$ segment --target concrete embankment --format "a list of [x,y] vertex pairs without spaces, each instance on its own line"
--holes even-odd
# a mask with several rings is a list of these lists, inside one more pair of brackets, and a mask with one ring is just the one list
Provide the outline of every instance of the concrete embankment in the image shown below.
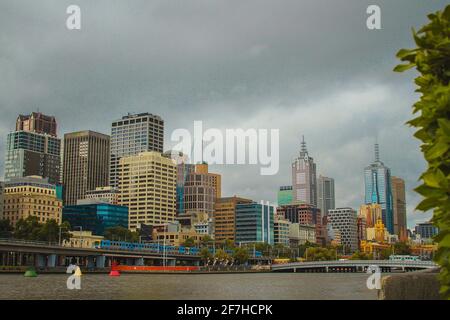
[[439,293],[440,283],[437,278],[440,269],[428,269],[430,270],[419,271],[401,274],[390,275],[382,278],[381,283],[381,289],[378,293],[378,298],[381,300],[440,300],[441,298]]

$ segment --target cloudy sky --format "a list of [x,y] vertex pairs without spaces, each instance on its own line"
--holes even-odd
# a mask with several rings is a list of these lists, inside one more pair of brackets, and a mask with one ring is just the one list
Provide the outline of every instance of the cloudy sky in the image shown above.
[[[408,218],[409,227],[431,215],[413,211],[420,198],[412,191],[425,164],[419,149],[419,143],[412,136],[413,131],[403,124],[411,117],[411,104],[417,99],[412,82],[415,73],[398,74],[391,72],[396,63],[395,53],[402,47],[412,47],[411,27],[419,27],[426,22],[426,14],[443,8],[448,1],[428,0],[295,0],[130,0],[126,1],[48,0],[1,0],[0,5],[0,157],[4,158],[6,134],[13,129],[17,115],[37,110],[57,117],[60,133],[88,129],[110,134],[110,122],[129,112],[151,112],[162,116],[166,122],[165,137],[167,150],[174,144],[169,137],[175,128],[193,128],[193,120],[202,120],[205,128],[280,128],[280,172],[274,176],[259,176],[259,166],[230,165],[212,167],[214,171],[223,173],[223,194],[276,201],[277,187],[291,183],[290,164],[299,151],[301,136],[305,135],[310,154],[317,161],[318,173],[335,178],[337,206],[359,207],[363,200],[364,185],[363,170],[373,159],[373,144],[378,138],[382,161],[391,168],[392,174],[406,179]],[[366,25],[366,9],[370,3],[381,6],[382,30],[367,30]],[[72,3],[81,7],[81,31],[69,31],[66,27],[66,9]],[[3,160],[0,169],[3,174]]]

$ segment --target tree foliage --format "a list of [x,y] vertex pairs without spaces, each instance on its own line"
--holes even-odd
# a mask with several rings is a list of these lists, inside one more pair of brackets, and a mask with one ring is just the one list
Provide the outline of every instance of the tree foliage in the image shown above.
[[14,229],[8,219],[3,219],[1,220],[0,221],[0,238],[8,238],[12,237]]
[[107,240],[121,241],[132,242],[138,242],[139,240],[139,235],[137,232],[133,232],[126,228],[121,226],[116,226],[114,227],[106,228],[104,234],[104,238]]
[[183,246],[188,247],[193,247],[195,246],[195,242],[194,238],[190,237],[188,238],[184,241]]
[[307,261],[320,261],[335,260],[337,255],[336,250],[331,248],[315,247],[310,247],[308,248],[307,248],[305,253],[305,257]]
[[394,71],[401,72],[415,67],[419,74],[414,83],[418,86],[416,92],[420,93],[420,100],[413,105],[413,113],[418,115],[407,123],[411,126],[417,128],[414,136],[422,142],[421,149],[428,164],[428,168],[420,177],[423,183],[414,190],[424,197],[416,209],[423,211],[433,210],[433,217],[432,221],[439,229],[439,233],[435,240],[440,244],[434,260],[441,265],[440,279],[442,284],[441,293],[450,299],[450,156],[450,21],[450,4],[444,10],[428,15],[429,23],[416,32],[413,29],[413,37],[417,47],[413,49],[401,49],[396,56],[405,63],[397,66]]
[[14,238],[19,239],[37,241],[53,242],[54,243],[61,241],[68,240],[70,237],[69,229],[70,231],[70,225],[68,222],[64,222],[60,225],[53,219],[49,220],[44,223],[39,223],[37,216],[30,216],[25,219],[19,219],[16,224],[16,225],[12,234]]
[[245,264],[248,260],[250,256],[250,255],[247,249],[243,247],[238,247],[236,248],[235,249],[233,255],[234,260],[240,264]]

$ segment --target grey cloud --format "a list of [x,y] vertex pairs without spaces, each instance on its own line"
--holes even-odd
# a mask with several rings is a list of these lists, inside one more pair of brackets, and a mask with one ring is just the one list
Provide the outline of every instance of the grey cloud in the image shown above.
[[377,135],[381,145],[383,161],[392,168],[393,173],[407,179],[410,225],[429,216],[412,212],[420,198],[411,191],[425,165],[411,130],[402,124],[411,117],[410,106],[414,99],[413,73],[405,75],[393,74],[392,68],[397,62],[394,54],[399,48],[412,46],[411,27],[417,27],[426,22],[426,14],[444,7],[447,1],[395,0],[375,1],[382,9],[382,31],[368,31],[365,27],[365,8],[374,1],[346,0],[271,1],[267,0],[227,1],[187,0],[75,1],[82,8],[82,28],[80,32],[65,30],[66,7],[74,1],[62,0],[27,1],[23,0],[5,0],[0,3],[0,102],[2,113],[0,120],[0,153],[4,154],[6,133],[13,128],[17,113],[27,113],[37,109],[56,116],[60,125],[60,133],[90,128],[108,134],[111,121],[128,112],[147,111],[162,115],[166,122],[166,146],[170,145],[170,133],[175,128],[192,126],[193,120],[204,120],[207,125],[221,128],[255,126],[281,128],[281,158],[280,173],[273,177],[260,177],[258,167],[226,166],[214,168],[224,173],[224,193],[275,201],[277,186],[290,183],[289,164],[298,151],[300,134],[305,134],[310,151],[318,163],[320,172],[336,178],[338,204],[357,207],[363,199],[362,169],[372,160],[372,145]]

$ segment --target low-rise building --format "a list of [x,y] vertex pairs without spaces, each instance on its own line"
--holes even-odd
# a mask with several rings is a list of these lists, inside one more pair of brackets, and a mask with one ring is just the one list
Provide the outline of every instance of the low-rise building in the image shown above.
[[22,178],[13,178],[9,181],[5,182],[3,197],[3,212],[0,219],[8,219],[14,227],[19,219],[25,219],[30,216],[35,216],[41,224],[50,220],[54,220],[59,224],[61,223],[62,211],[62,201],[57,197],[55,185],[48,183],[48,179],[44,179],[38,176],[29,176]]
[[181,227],[180,223],[176,222],[169,222],[164,224],[154,225],[153,224],[152,241],[162,244],[177,246],[181,246],[185,243],[187,239],[192,238],[195,245],[199,245],[203,239],[207,235],[197,233],[194,228],[186,229]]
[[[103,202],[105,202],[117,205],[118,204],[119,194],[119,190],[110,186],[105,186],[103,187],[98,187],[94,189],[96,190],[90,190],[86,191],[85,198],[85,199]],[[78,199],[77,204],[81,203]]]
[[289,245],[289,235],[291,222],[286,219],[281,215],[275,215],[274,224],[274,244],[281,244],[287,246]]
[[63,220],[70,223],[72,230],[77,230],[77,227],[83,231],[91,231],[93,234],[103,236],[106,229],[119,226],[126,228],[128,228],[128,208],[124,206],[115,205],[107,203],[93,201],[90,203],[86,203],[78,205],[66,206],[63,209]]
[[297,223],[291,223],[289,227],[289,241],[291,246],[296,246],[307,243],[307,242],[311,243],[315,243],[316,241],[316,229],[314,225],[304,225]]
[[68,240],[64,240],[62,244],[66,247],[81,248],[94,248],[97,243],[98,243],[105,238],[103,236],[93,235],[91,231],[71,231],[70,233],[70,237]]
[[424,223],[420,223],[416,225],[415,230],[416,234],[419,234],[421,238],[422,239],[431,239],[438,234],[439,231],[437,227],[435,226],[430,222],[426,222]]

